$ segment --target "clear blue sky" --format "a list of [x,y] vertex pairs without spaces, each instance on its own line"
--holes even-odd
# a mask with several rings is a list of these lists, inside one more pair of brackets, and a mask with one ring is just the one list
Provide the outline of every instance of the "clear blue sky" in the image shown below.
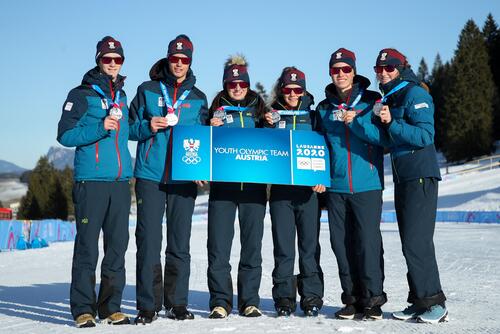
[[137,86],[148,78],[149,69],[156,60],[165,56],[168,42],[181,32],[189,35],[195,46],[193,68],[197,81],[197,86],[206,93],[210,103],[221,86],[223,63],[229,54],[242,51],[247,57],[252,85],[260,80],[269,91],[284,66],[295,65],[306,73],[308,90],[315,96],[316,104],[324,98],[324,87],[329,83],[328,62],[331,53],[341,46],[356,51],[358,72],[375,81],[372,67],[379,50],[385,47],[394,47],[406,54],[415,69],[423,56],[431,69],[438,51],[445,62],[452,58],[459,34],[466,21],[471,18],[482,28],[487,14],[491,12],[500,25],[500,0],[457,1],[453,0],[387,1],[313,1],[256,0],[243,2],[229,1],[114,1],[3,0],[0,5],[0,158],[32,169],[39,157],[47,152],[50,146],[58,145],[55,138],[62,105],[69,90],[79,84],[84,73],[94,66],[95,45],[104,35],[112,35],[123,43],[126,60],[121,72],[127,77],[125,88],[130,102],[135,95]]

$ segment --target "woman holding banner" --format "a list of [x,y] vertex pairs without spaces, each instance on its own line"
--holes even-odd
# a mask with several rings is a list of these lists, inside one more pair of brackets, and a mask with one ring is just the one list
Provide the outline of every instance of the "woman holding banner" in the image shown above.
[[434,108],[432,98],[424,88],[420,86],[420,82],[411,69],[405,56],[395,49],[384,49],[379,52],[374,69],[382,91],[385,95],[380,106],[380,118],[388,132],[391,142],[391,157],[393,170],[395,207],[403,252],[408,268],[407,276],[409,288],[408,302],[412,304],[402,311],[392,313],[393,317],[400,320],[416,319],[420,322],[435,323],[446,321],[448,312],[445,305],[446,298],[442,290],[433,242],[438,192],[438,182],[441,178],[434,145]]
[[[259,309],[260,299],[258,292],[260,286],[262,267],[261,251],[266,201],[266,184],[260,184],[211,182],[210,189],[208,215],[208,240],[207,244],[208,252],[208,283],[210,294],[210,319],[226,318],[233,308],[233,289],[232,285],[230,259],[231,247],[234,235],[234,223],[237,208],[239,214],[241,249],[238,271],[238,310],[241,316],[256,317],[263,315]],[[261,97],[251,89],[246,60],[241,56],[233,56],[226,61],[223,77],[224,90],[217,94],[213,101],[209,111],[209,125],[216,126],[257,128],[263,127],[266,108],[265,104]],[[226,172],[231,173],[231,169]]]
[[[278,316],[288,316],[296,310],[296,289],[301,297],[300,306],[306,316],[317,316],[323,304],[322,298],[324,290],[323,277],[319,262],[319,218],[318,201],[315,191],[320,192],[324,191],[326,187],[319,185],[311,188],[307,186],[272,185],[271,190],[270,203],[275,267],[273,271],[273,298]],[[277,129],[298,130],[312,131],[312,122],[313,114],[310,106],[314,104],[313,96],[306,91],[306,85],[305,76],[303,72],[294,67],[285,67],[274,88],[272,103],[273,112],[266,113],[265,117],[268,125]],[[293,274],[295,259],[295,238],[296,234],[298,239],[299,263],[299,274],[296,278]]]
[[370,83],[365,77],[356,74],[355,53],[341,47],[331,55],[329,66],[332,83],[325,88],[326,98],[319,104],[316,111],[318,129],[324,133],[331,150],[331,170],[332,176],[327,198],[331,245],[337,259],[342,290],[342,301],[346,306],[334,314],[340,319],[353,319],[356,313],[362,313],[364,319],[377,320],[382,318],[381,306],[388,300],[383,290],[384,273],[383,268],[383,251],[380,224],[382,205],[383,173],[383,144],[387,143],[378,118],[373,116],[372,109],[375,103],[381,97],[378,93],[367,90]]

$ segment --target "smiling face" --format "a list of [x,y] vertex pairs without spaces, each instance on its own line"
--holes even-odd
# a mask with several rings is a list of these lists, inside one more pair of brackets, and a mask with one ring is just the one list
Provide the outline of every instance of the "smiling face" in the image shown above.
[[[296,84],[289,84],[285,86],[284,87],[286,92],[282,92],[284,101],[289,107],[293,108],[297,107],[300,101],[300,97],[304,96],[303,90],[300,94],[296,93],[296,89],[302,90],[301,86]],[[290,91],[289,94],[287,88],[291,90]]]
[[[183,54],[177,53],[177,54],[170,55],[168,64],[170,73],[176,77],[177,78],[177,82],[181,82],[186,78],[188,70],[189,70],[190,63],[184,64],[180,58],[185,58],[189,59],[189,57]],[[173,63],[172,60],[177,60]]]
[[[339,91],[345,92],[351,89],[352,87],[355,74],[353,68],[348,64],[343,62],[339,62],[332,65],[331,76],[332,81]],[[348,72],[347,68],[350,68],[350,73],[344,73]]]
[[[117,53],[106,53],[106,54],[102,56],[99,60],[99,64],[98,65],[100,69],[101,72],[112,77],[113,80],[116,80],[122,66],[122,64],[117,64],[117,62],[113,58],[117,58],[121,59],[121,56]],[[108,59],[113,59],[112,61],[106,64],[103,62],[103,58],[106,58],[106,63]]]
[[391,68],[392,71],[389,72],[387,71],[385,66],[381,67],[382,71],[379,73],[378,71],[376,75],[378,81],[382,84],[386,84],[391,81],[397,78],[398,77],[400,73],[398,69],[396,68]]
[[237,80],[226,84],[226,89],[228,94],[230,98],[234,100],[239,101],[243,100],[246,96],[248,92],[248,85],[244,84],[243,85],[247,87],[243,88],[240,85],[240,83],[244,83],[244,81],[242,80]]

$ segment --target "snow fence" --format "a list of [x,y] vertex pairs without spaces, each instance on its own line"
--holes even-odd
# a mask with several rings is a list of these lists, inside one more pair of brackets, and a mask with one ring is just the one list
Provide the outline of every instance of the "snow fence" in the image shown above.
[[20,221],[18,220],[0,220],[0,251],[17,249],[22,250],[30,248],[39,248],[48,246],[49,242],[66,241],[73,241],[76,234],[76,224],[59,220]]

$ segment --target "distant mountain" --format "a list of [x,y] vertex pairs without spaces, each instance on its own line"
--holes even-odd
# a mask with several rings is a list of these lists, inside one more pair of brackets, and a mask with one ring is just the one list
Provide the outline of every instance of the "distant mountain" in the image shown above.
[[4,174],[21,175],[21,174],[28,169],[26,169],[18,166],[13,163],[4,160],[0,160],[0,174]]
[[49,150],[47,154],[48,160],[53,164],[56,169],[62,170],[67,166],[73,169],[74,157],[74,149],[71,149],[59,147],[52,146]]

